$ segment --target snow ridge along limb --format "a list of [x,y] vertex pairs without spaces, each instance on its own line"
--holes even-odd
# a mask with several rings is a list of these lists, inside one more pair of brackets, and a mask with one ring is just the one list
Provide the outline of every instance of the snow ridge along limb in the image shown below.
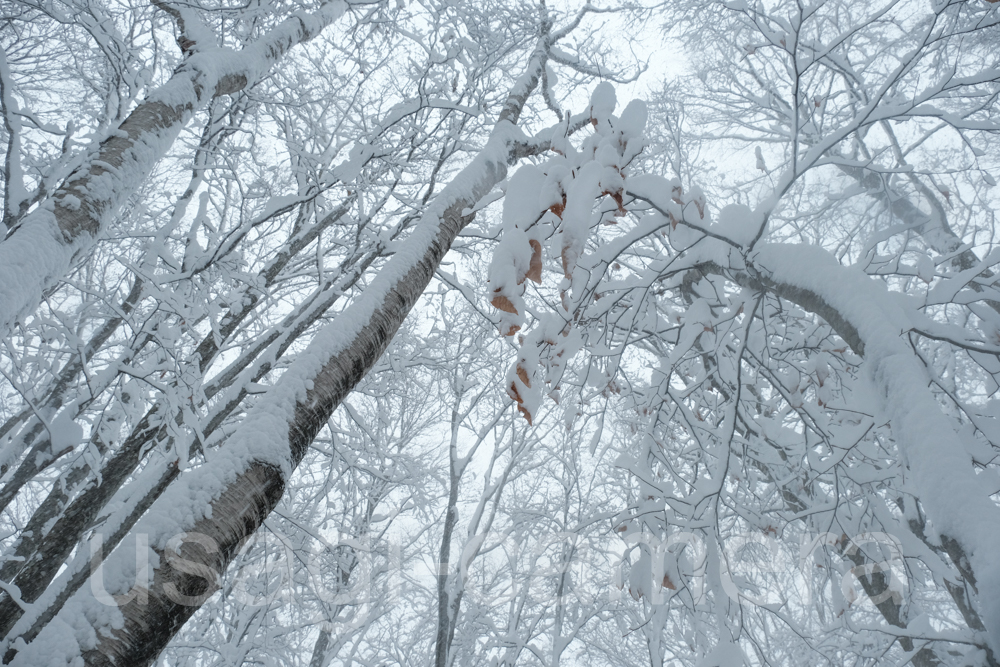
[[76,172],[33,211],[27,214],[12,234],[0,244],[0,338],[9,335],[16,322],[32,313],[46,292],[70,271],[75,260],[89,250],[115,217],[123,204],[140,186],[168,150],[188,121],[214,97],[236,93],[260,79],[292,46],[310,39],[345,13],[346,3],[334,0],[312,14],[296,13],[241,51],[219,48],[202,49],[185,60],[172,77],[131,112],[119,128],[100,144],[93,158]]

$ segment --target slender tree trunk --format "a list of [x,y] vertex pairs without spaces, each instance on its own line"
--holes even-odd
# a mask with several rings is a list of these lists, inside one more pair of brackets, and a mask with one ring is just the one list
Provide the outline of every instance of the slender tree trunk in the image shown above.
[[439,557],[437,577],[438,607],[438,620],[435,644],[435,667],[446,667],[453,637],[455,618],[452,612],[453,604],[450,588],[451,578],[449,574],[451,548],[453,532],[458,519],[458,495],[461,473],[458,466],[457,443],[459,424],[459,414],[457,404],[452,411],[451,436],[449,447],[449,494],[446,509]]
[[[150,665],[172,636],[215,588],[215,582],[244,542],[256,530],[281,498],[286,481],[334,410],[377,361],[429,282],[455,237],[475,216],[463,214],[505,177],[508,163],[523,148],[515,125],[526,100],[537,84],[543,61],[541,44],[533,55],[527,72],[518,80],[483,151],[437,197],[405,243],[364,292],[331,324],[326,326],[261,401],[218,455],[201,467],[184,474],[153,507],[134,532],[148,534],[150,548],[158,560],[151,587],[116,609],[94,607],[96,645],[83,652],[86,665]],[[34,652],[31,645],[16,655],[15,663],[32,664]],[[42,651],[47,631],[58,632],[51,624],[34,643]],[[100,605],[81,590],[81,605]],[[179,550],[166,544],[183,533]],[[131,560],[134,554],[116,553],[113,557]],[[111,570],[116,571],[114,558],[107,560]],[[24,616],[13,634],[29,620]]]
[[840,265],[828,252],[811,246],[765,245],[752,254],[746,271],[736,271],[705,263],[702,270],[727,276],[748,288],[771,292],[823,317],[858,354],[864,357],[867,371],[881,400],[918,496],[944,541],[955,540],[967,558],[968,579],[979,587],[978,611],[994,653],[1000,645],[1000,573],[995,566],[994,555],[1000,552],[1000,513],[983,481],[975,474],[971,458],[957,442],[957,436],[928,388],[928,375],[908,344],[900,338],[910,324],[905,311],[861,271]]
[[298,13],[240,51],[198,45],[201,50],[188,57],[171,78],[131,112],[119,128],[103,141],[89,166],[78,171],[49,197],[50,205],[42,205],[24,217],[19,227],[0,244],[0,337],[6,337],[17,320],[32,313],[44,293],[69,271],[77,257],[89,250],[125,202],[131,196],[166,153],[186,123],[213,98],[233,94],[258,81],[293,45],[309,40],[342,15],[346,5],[338,0],[326,3],[315,14]]

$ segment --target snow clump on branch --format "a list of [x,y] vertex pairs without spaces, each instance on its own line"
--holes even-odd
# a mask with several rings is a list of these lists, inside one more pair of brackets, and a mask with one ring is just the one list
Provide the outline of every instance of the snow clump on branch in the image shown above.
[[578,151],[569,140],[570,123],[561,123],[554,129],[550,146],[555,155],[540,165],[522,166],[509,180],[504,205],[501,237],[489,269],[491,304],[500,311],[498,325],[503,336],[513,336],[525,328],[527,307],[524,298],[527,278],[539,285],[543,282],[543,256],[558,257],[563,278],[558,285],[562,312],[542,315],[532,332],[519,337],[520,353],[508,376],[508,392],[530,424],[540,405],[543,385],[549,385],[549,395],[558,400],[558,383],[568,359],[582,347],[582,336],[572,333],[572,296],[587,286],[587,272],[577,269],[594,229],[603,224],[616,224],[615,218],[627,215],[625,196],[629,165],[642,152],[647,113],[645,102],[633,99],[618,118],[613,115],[617,102],[614,86],[605,82],[595,87],[590,104],[590,122],[595,132],[583,141]]

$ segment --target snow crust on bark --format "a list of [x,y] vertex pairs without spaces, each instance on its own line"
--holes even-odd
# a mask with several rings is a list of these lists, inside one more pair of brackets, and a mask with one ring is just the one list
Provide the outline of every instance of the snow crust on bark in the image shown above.
[[205,49],[188,58],[172,77],[137,106],[117,130],[101,143],[93,160],[73,174],[49,198],[25,216],[20,226],[0,246],[0,335],[7,336],[16,322],[36,309],[45,291],[51,288],[72,269],[73,263],[93,245],[171,146],[186,123],[215,96],[232,94],[261,78],[290,47],[314,36],[343,13],[347,5],[339,0],[325,4],[316,14],[298,13],[282,22],[265,36],[240,51],[218,48]]
[[[212,514],[223,499],[242,488],[249,506],[241,509],[266,515],[277,501],[285,482],[302,456],[289,447],[302,410],[330,400],[324,372],[345,356],[347,365],[373,364],[381,350],[370,359],[353,357],[371,352],[366,329],[375,319],[392,319],[396,328],[422,292],[452,240],[471,218],[460,213],[487,194],[505,175],[512,145],[526,139],[515,123],[524,100],[538,82],[539,59],[537,52],[526,74],[519,79],[484,149],[432,201],[411,235],[391,247],[394,256],[353,303],[330,324],[324,327],[263,397],[228,441],[201,467],[187,471],[170,486],[134,528],[131,534],[145,536],[153,578],[149,597],[158,605],[167,604],[161,591],[162,558],[171,540],[209,520],[218,523],[232,519]],[[143,625],[144,606],[108,607],[87,587],[81,588],[31,644],[16,640],[14,665],[82,664],[81,659],[104,643],[128,644],[130,628]],[[122,544],[103,564],[105,590],[112,595],[127,593],[135,583],[136,548],[142,548],[133,541],[131,546]],[[9,636],[20,636],[31,626],[26,613]],[[271,504],[264,508],[253,487],[265,482],[270,486],[261,490]],[[411,293],[411,303],[399,302],[401,290]],[[414,273],[420,274],[424,284],[413,284]],[[106,656],[117,651],[113,646],[100,652]],[[234,509],[223,502],[222,512]],[[223,568],[228,561],[224,558],[217,564]],[[393,327],[384,343],[396,332]],[[167,611],[162,616],[176,619]]]
[[991,499],[987,482],[975,473],[972,460],[928,387],[930,379],[904,336],[913,326],[905,297],[893,293],[859,269],[841,266],[828,252],[819,247],[770,244],[762,246],[750,256],[754,266],[775,281],[800,287],[819,295],[856,328],[865,345],[864,366],[878,396],[883,414],[894,432],[910,475],[908,480],[939,534],[955,539],[964,547],[977,580],[979,606],[991,647],[1000,651],[1000,569],[996,565],[996,555],[1000,553],[1000,510]]

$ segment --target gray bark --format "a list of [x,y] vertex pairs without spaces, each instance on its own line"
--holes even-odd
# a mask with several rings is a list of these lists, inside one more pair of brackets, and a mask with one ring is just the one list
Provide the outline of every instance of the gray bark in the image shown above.
[[[295,405],[293,418],[288,427],[287,443],[292,469],[300,462],[310,444],[334,410],[377,361],[403,321],[433,277],[434,273],[456,236],[475,216],[461,213],[487,194],[507,174],[507,163],[518,151],[510,133],[528,96],[538,83],[541,61],[537,51],[529,68],[507,101],[484,153],[438,196],[449,203],[443,211],[426,215],[422,223],[437,231],[415,260],[408,256],[391,259],[386,271],[400,264],[408,267],[388,288],[381,303],[343,351],[328,359],[312,378],[312,386]],[[189,600],[201,598],[211,591],[212,581],[190,571],[222,573],[243,542],[256,530],[280,499],[285,487],[284,473],[273,465],[258,461],[250,463],[211,505],[211,514],[187,527],[187,531],[207,536],[217,548],[206,550],[196,544],[184,543],[181,556],[187,564],[178,569],[179,560],[156,548],[160,562],[145,600],[133,599],[119,608],[125,622],[119,627],[104,626],[96,627],[99,644],[83,656],[87,665],[150,665],[171,637],[199,606],[179,603],[178,592]],[[194,562],[205,569],[191,567]],[[350,317],[351,307],[344,315]]]
[[16,231],[0,244],[0,272],[4,280],[0,287],[0,337],[8,336],[17,320],[30,314],[41,300],[43,293],[67,273],[77,258],[91,247],[124,203],[163,157],[186,123],[213,98],[238,92],[267,74],[258,68],[272,66],[294,45],[309,40],[340,16],[345,5],[339,2],[328,2],[315,14],[300,14],[285,20],[266,35],[239,52],[228,49],[214,49],[198,52],[186,59],[170,79],[133,110],[118,129],[100,144],[93,160],[68,178],[49,198],[50,206],[45,203],[26,215]]

